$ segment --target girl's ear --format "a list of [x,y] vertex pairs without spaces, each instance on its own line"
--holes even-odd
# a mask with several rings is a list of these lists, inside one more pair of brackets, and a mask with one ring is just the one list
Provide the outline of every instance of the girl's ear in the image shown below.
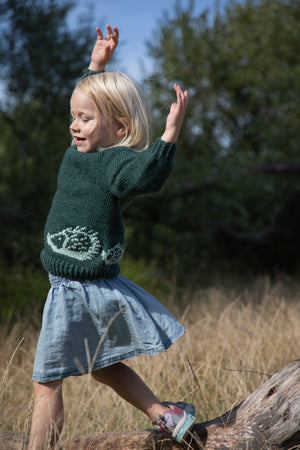
[[126,135],[129,131],[129,125],[126,120],[122,118],[118,123],[117,121],[116,128],[116,132],[117,136],[121,138],[122,137]]

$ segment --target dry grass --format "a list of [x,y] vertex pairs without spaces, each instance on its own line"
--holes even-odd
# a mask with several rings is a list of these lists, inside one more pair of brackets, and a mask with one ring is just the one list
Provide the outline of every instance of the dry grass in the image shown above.
[[[194,401],[197,409],[197,421],[204,421],[219,415],[238,403],[266,381],[269,374],[278,370],[299,357],[300,329],[300,301],[299,286],[291,281],[271,283],[268,278],[261,278],[242,290],[221,286],[181,294],[177,301],[181,308],[172,306],[171,299],[166,300],[168,306],[187,328],[188,333],[166,353],[150,357],[142,356],[133,359],[127,363],[143,377],[161,400],[183,400]],[[1,347],[0,400],[1,408],[0,431],[28,434],[33,403],[31,375],[35,349],[38,333],[35,326],[19,322],[11,328],[2,325],[0,329]],[[105,431],[150,428],[149,420],[104,386],[98,385],[88,376],[69,378],[64,384],[65,419],[64,438],[95,434]]]

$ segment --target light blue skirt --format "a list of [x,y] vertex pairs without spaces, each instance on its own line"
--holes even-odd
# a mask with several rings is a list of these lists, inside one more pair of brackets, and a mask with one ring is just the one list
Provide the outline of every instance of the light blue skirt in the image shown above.
[[171,344],[184,334],[185,330],[180,324],[160,302],[143,289],[126,278],[120,275],[110,279],[103,279],[96,281],[76,281],[50,275],[51,287],[48,294],[43,313],[42,326],[37,346],[33,371],[33,380],[43,383],[76,375],[81,375],[141,354],[152,355],[167,350]]

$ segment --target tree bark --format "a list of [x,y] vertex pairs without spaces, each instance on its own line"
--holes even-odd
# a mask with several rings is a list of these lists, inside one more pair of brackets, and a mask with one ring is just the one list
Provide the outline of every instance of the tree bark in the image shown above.
[[[155,430],[108,433],[86,438],[80,438],[65,443],[64,448],[70,450],[80,449],[131,450],[152,450],[157,449],[164,450],[187,449],[234,449],[239,450],[278,449],[283,450],[300,448],[300,360],[296,360],[280,371],[271,376],[269,380],[237,406],[223,415],[207,422],[194,424],[186,444],[179,444],[164,433]],[[7,450],[21,448],[20,443],[24,438],[7,433],[0,433],[0,448]]]

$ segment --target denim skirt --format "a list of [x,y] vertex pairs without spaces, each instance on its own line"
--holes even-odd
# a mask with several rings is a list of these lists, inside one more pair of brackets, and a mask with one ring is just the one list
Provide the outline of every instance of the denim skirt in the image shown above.
[[158,300],[140,287],[121,275],[108,279],[103,279],[95,281],[76,281],[49,275],[51,285],[44,308],[41,330],[37,346],[33,371],[33,380],[43,383],[76,375],[81,375],[141,354],[152,355],[167,350],[171,344],[184,334],[185,329]]

